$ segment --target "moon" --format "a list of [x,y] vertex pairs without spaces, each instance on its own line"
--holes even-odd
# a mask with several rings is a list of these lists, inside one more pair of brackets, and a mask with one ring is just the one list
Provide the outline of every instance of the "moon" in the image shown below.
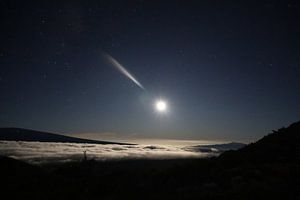
[[165,112],[167,109],[167,105],[166,101],[162,100],[157,100],[155,104],[155,107],[158,112]]

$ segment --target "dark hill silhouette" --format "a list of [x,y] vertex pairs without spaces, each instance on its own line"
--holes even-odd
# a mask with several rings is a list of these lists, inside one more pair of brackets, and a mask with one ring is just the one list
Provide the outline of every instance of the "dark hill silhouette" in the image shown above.
[[125,143],[110,142],[106,141],[101,141],[86,139],[79,138],[62,135],[51,133],[32,130],[27,129],[15,128],[0,128],[0,140],[15,141],[29,141],[50,142],[63,142],[78,143],[99,144],[114,144],[125,145]]
[[2,196],[8,195],[9,199],[137,199],[210,199],[234,199],[238,200],[267,199],[296,199],[300,199],[300,180],[299,145],[300,121],[286,128],[282,128],[268,135],[256,142],[238,150],[228,151],[215,158],[197,159],[159,160],[124,160],[105,162],[97,162],[93,160],[87,160],[83,162],[75,162],[60,164],[52,164],[37,166],[33,166],[11,159],[0,159],[0,172],[1,182],[6,184],[2,189]]
[[228,151],[221,155],[221,159],[229,157],[234,157],[241,162],[275,162],[300,162],[300,121],[292,124],[286,128],[285,127],[281,128],[276,131],[265,136],[261,139],[254,143],[248,145],[236,151]]

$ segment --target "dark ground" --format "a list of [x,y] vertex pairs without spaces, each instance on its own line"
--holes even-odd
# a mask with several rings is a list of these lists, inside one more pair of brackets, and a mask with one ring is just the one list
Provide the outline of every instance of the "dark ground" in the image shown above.
[[7,199],[300,199],[300,121],[286,128],[280,129],[256,142],[236,151],[227,151],[217,158],[197,159],[159,160],[125,160],[104,162],[88,161],[59,164],[50,164],[38,166],[33,166],[23,162],[4,157],[0,157],[1,194],[7,196]]

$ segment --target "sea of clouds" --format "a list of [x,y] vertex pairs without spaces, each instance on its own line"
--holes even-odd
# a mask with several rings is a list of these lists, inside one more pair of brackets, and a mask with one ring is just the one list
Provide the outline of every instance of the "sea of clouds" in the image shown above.
[[62,143],[44,142],[34,142],[12,141],[0,141],[0,155],[10,157],[28,162],[37,164],[41,163],[58,162],[79,161],[83,159],[84,151],[86,151],[87,159],[92,159],[104,161],[118,159],[160,159],[193,158],[216,156],[218,153],[210,152],[199,152],[191,151],[187,148],[181,146],[171,145],[117,145],[107,144],[108,145],[95,144]]

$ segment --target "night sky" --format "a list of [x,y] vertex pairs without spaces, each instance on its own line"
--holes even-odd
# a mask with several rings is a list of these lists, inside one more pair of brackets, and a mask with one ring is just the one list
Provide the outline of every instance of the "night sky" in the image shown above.
[[[83,1],[2,1],[0,3],[0,127],[18,127],[63,133],[101,133],[108,132],[126,136],[181,139],[203,139],[254,140],[275,129],[285,126],[300,119],[300,4],[296,1],[244,1]],[[129,70],[145,88],[144,91],[103,59],[103,52],[107,53]],[[155,111],[153,104],[160,97],[168,102],[168,112],[162,114]]]

